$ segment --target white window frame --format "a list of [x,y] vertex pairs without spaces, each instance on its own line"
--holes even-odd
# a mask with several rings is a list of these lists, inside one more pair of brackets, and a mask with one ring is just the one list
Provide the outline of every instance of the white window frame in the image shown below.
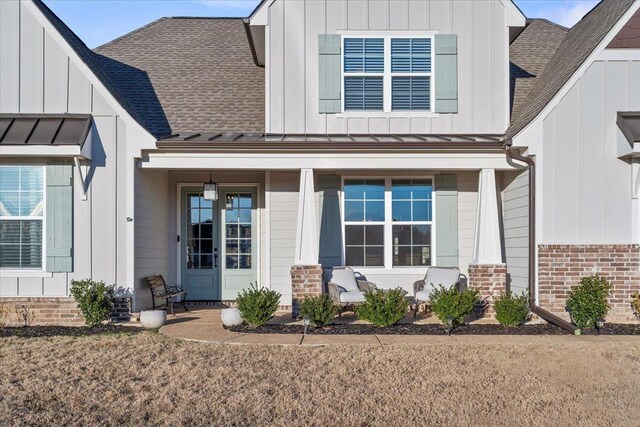
[[[435,36],[438,31],[390,31],[371,33],[367,33],[348,31],[337,32],[341,35],[341,74],[342,112],[337,117],[422,117],[439,117],[438,113],[433,112],[435,100],[435,87],[434,74],[436,58],[435,51]],[[391,40],[395,38],[431,38],[431,73],[391,73]],[[384,73],[344,73],[344,41],[348,38],[384,38]],[[425,76],[430,77],[430,110],[392,110],[392,77],[420,77]],[[383,77],[383,110],[346,110],[345,77]]]
[[[407,273],[424,274],[426,268],[435,265],[436,257],[436,188],[434,175],[381,176],[377,175],[350,175],[342,176],[340,193],[341,223],[343,240],[342,247],[342,264],[346,266],[346,229],[346,225],[383,225],[384,233],[384,266],[349,266],[360,270],[383,271],[401,271]],[[345,204],[346,200],[344,188],[346,180],[384,180],[385,184],[385,221],[345,221]],[[392,181],[397,180],[423,180],[425,179],[431,180],[432,190],[431,210],[432,209],[431,221],[401,221],[393,222],[392,217]],[[393,266],[393,236],[392,231],[393,225],[431,225],[431,264],[427,266]]]
[[46,277],[50,275],[46,272],[46,244],[47,228],[46,220],[47,198],[46,165],[42,163],[19,163],[14,164],[0,164],[0,168],[11,167],[40,167],[42,170],[42,201],[43,205],[41,217],[23,216],[0,217],[1,221],[40,220],[42,223],[41,268],[26,268],[4,267],[0,267],[0,272],[3,277]]

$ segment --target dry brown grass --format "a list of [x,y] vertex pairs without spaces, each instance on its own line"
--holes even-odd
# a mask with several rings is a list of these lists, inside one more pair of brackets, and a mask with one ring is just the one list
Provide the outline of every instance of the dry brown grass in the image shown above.
[[446,425],[635,426],[640,425],[640,345],[636,343],[586,343],[568,339],[566,343],[541,345],[395,346],[378,347],[356,346],[310,347],[226,346],[177,341],[160,335],[146,333],[128,336],[111,336],[0,339],[0,425],[270,425]]

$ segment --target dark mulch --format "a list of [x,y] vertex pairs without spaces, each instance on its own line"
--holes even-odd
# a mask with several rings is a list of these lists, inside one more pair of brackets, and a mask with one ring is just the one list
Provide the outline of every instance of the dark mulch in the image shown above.
[[53,337],[60,336],[79,337],[99,335],[118,334],[136,334],[144,331],[143,328],[111,324],[92,327],[75,327],[53,326],[6,327],[0,330],[0,338],[12,337],[31,338]]
[[[446,327],[438,324],[399,324],[387,327],[381,327],[365,324],[342,324],[316,328],[310,326],[307,334],[322,335],[441,335],[446,334]],[[569,333],[558,327],[548,324],[530,324],[519,327],[508,327],[492,324],[465,324],[453,329],[452,335],[569,335]],[[261,327],[253,328],[245,326],[228,328],[235,332],[239,332],[259,334],[302,334],[304,327],[300,325],[266,325]],[[607,324],[601,332],[602,335],[640,335],[640,324]],[[593,329],[582,330],[582,335],[593,335],[598,332]]]

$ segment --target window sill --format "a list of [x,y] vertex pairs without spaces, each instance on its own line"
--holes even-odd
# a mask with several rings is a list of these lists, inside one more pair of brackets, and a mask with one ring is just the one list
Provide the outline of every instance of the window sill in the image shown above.
[[428,111],[409,111],[394,111],[390,112],[378,111],[347,111],[336,114],[336,117],[341,118],[437,118],[441,114]]
[[47,272],[40,270],[10,270],[0,269],[0,277],[5,278],[49,278],[53,277],[53,273]]

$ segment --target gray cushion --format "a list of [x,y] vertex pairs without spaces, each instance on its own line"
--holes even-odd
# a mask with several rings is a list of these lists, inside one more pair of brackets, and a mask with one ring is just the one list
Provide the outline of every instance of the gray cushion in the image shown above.
[[416,301],[427,302],[433,289],[429,288],[421,291],[418,291],[415,296]]
[[432,289],[432,285],[437,286],[441,285],[448,289],[458,283],[460,275],[460,270],[456,268],[429,267],[425,276],[425,289]]
[[340,302],[343,303],[361,303],[365,301],[365,297],[363,292],[357,291],[347,291],[349,292],[344,292],[340,293]]
[[359,291],[359,288],[356,279],[354,271],[350,268],[337,268],[329,269],[325,271],[325,281],[334,283],[348,292],[353,291]]

